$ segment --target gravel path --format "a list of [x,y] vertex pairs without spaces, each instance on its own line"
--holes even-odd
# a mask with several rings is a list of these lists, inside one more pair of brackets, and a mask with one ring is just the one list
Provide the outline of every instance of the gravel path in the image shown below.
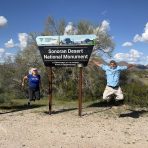
[[46,107],[36,108],[32,109],[13,112],[8,113],[0,110],[0,148],[140,148],[148,148],[148,115],[146,109],[139,109],[131,110],[126,106],[121,106],[119,107],[111,107],[113,108],[105,107],[91,107],[83,109],[83,116],[81,117],[78,116],[78,110],[74,108],[54,108],[54,111],[52,115],[49,115],[45,112],[49,109]]

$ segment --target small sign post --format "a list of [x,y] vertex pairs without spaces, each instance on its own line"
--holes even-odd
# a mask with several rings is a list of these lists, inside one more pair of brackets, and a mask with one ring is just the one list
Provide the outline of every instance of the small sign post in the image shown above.
[[49,67],[48,71],[49,69],[48,74],[49,86],[48,90],[49,96],[48,95],[49,101],[49,115],[51,115],[52,105],[52,67]]
[[50,68],[48,69],[49,87],[49,113],[51,116],[52,108],[52,67],[79,67],[79,76],[78,91],[79,89],[78,97],[79,103],[78,101],[79,110],[78,115],[81,116],[82,114],[82,89],[83,77],[82,75],[83,71],[83,67],[86,67],[88,63],[90,56],[91,55],[96,37],[95,35],[68,35],[64,36],[40,36],[36,38],[37,44],[39,48],[40,53],[45,66]]
[[82,87],[83,89],[82,83],[83,85],[83,65],[82,64],[78,64],[79,70],[79,79],[78,86],[79,84],[78,88],[79,92],[77,93],[79,94],[78,101],[79,99],[78,103],[79,109],[79,113],[78,113],[80,117],[82,114],[82,99],[83,91]]

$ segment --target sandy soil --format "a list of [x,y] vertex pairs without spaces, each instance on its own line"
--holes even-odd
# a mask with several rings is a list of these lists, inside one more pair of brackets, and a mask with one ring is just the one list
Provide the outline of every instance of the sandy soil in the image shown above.
[[131,110],[129,106],[121,106],[119,107],[88,107],[83,109],[83,113],[82,117],[79,117],[77,108],[55,107],[54,106],[52,115],[47,115],[48,107],[33,108],[25,110],[17,111],[5,111],[0,110],[0,148],[140,148],[148,148],[148,115],[146,109],[135,109]]

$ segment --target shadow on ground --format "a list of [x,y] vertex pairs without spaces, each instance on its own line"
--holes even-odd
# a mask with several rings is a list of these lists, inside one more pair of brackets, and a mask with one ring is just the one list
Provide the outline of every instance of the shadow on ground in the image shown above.
[[100,108],[100,110],[90,112],[86,112],[85,114],[85,110],[82,114],[82,116],[86,116],[101,112],[103,112],[111,109],[113,105],[114,107],[114,104],[115,106],[114,101],[109,102],[101,101],[100,102],[96,102],[89,105],[85,107],[88,108]]
[[148,113],[148,111],[144,110],[137,111],[135,110],[129,110],[132,112],[127,113],[123,113],[118,116],[121,118],[125,117],[138,118],[142,115]]
[[[51,114],[55,114],[67,112],[79,109],[77,108],[70,108],[66,109],[60,109],[56,111],[52,111]],[[43,112],[46,114],[49,114],[49,112],[47,111]]]
[[26,105],[19,105],[5,106],[1,106],[0,109],[5,110],[2,112],[0,112],[0,114],[4,114],[16,112],[26,110],[37,108],[44,106],[46,105],[41,105],[33,104],[29,106],[25,104]]
[[[104,101],[96,102],[87,106],[88,107],[102,107],[102,108],[106,107],[110,107],[110,108],[114,106],[117,106],[116,102],[113,100],[112,100],[109,102]],[[120,105],[119,103],[118,106]]]

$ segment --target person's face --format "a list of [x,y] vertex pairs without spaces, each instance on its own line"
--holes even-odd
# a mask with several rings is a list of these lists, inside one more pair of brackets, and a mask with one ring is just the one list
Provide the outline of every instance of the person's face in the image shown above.
[[118,66],[114,63],[110,63],[110,67],[113,69],[114,69]]
[[34,74],[37,74],[37,70],[33,70],[32,73],[32,74],[36,75]]

